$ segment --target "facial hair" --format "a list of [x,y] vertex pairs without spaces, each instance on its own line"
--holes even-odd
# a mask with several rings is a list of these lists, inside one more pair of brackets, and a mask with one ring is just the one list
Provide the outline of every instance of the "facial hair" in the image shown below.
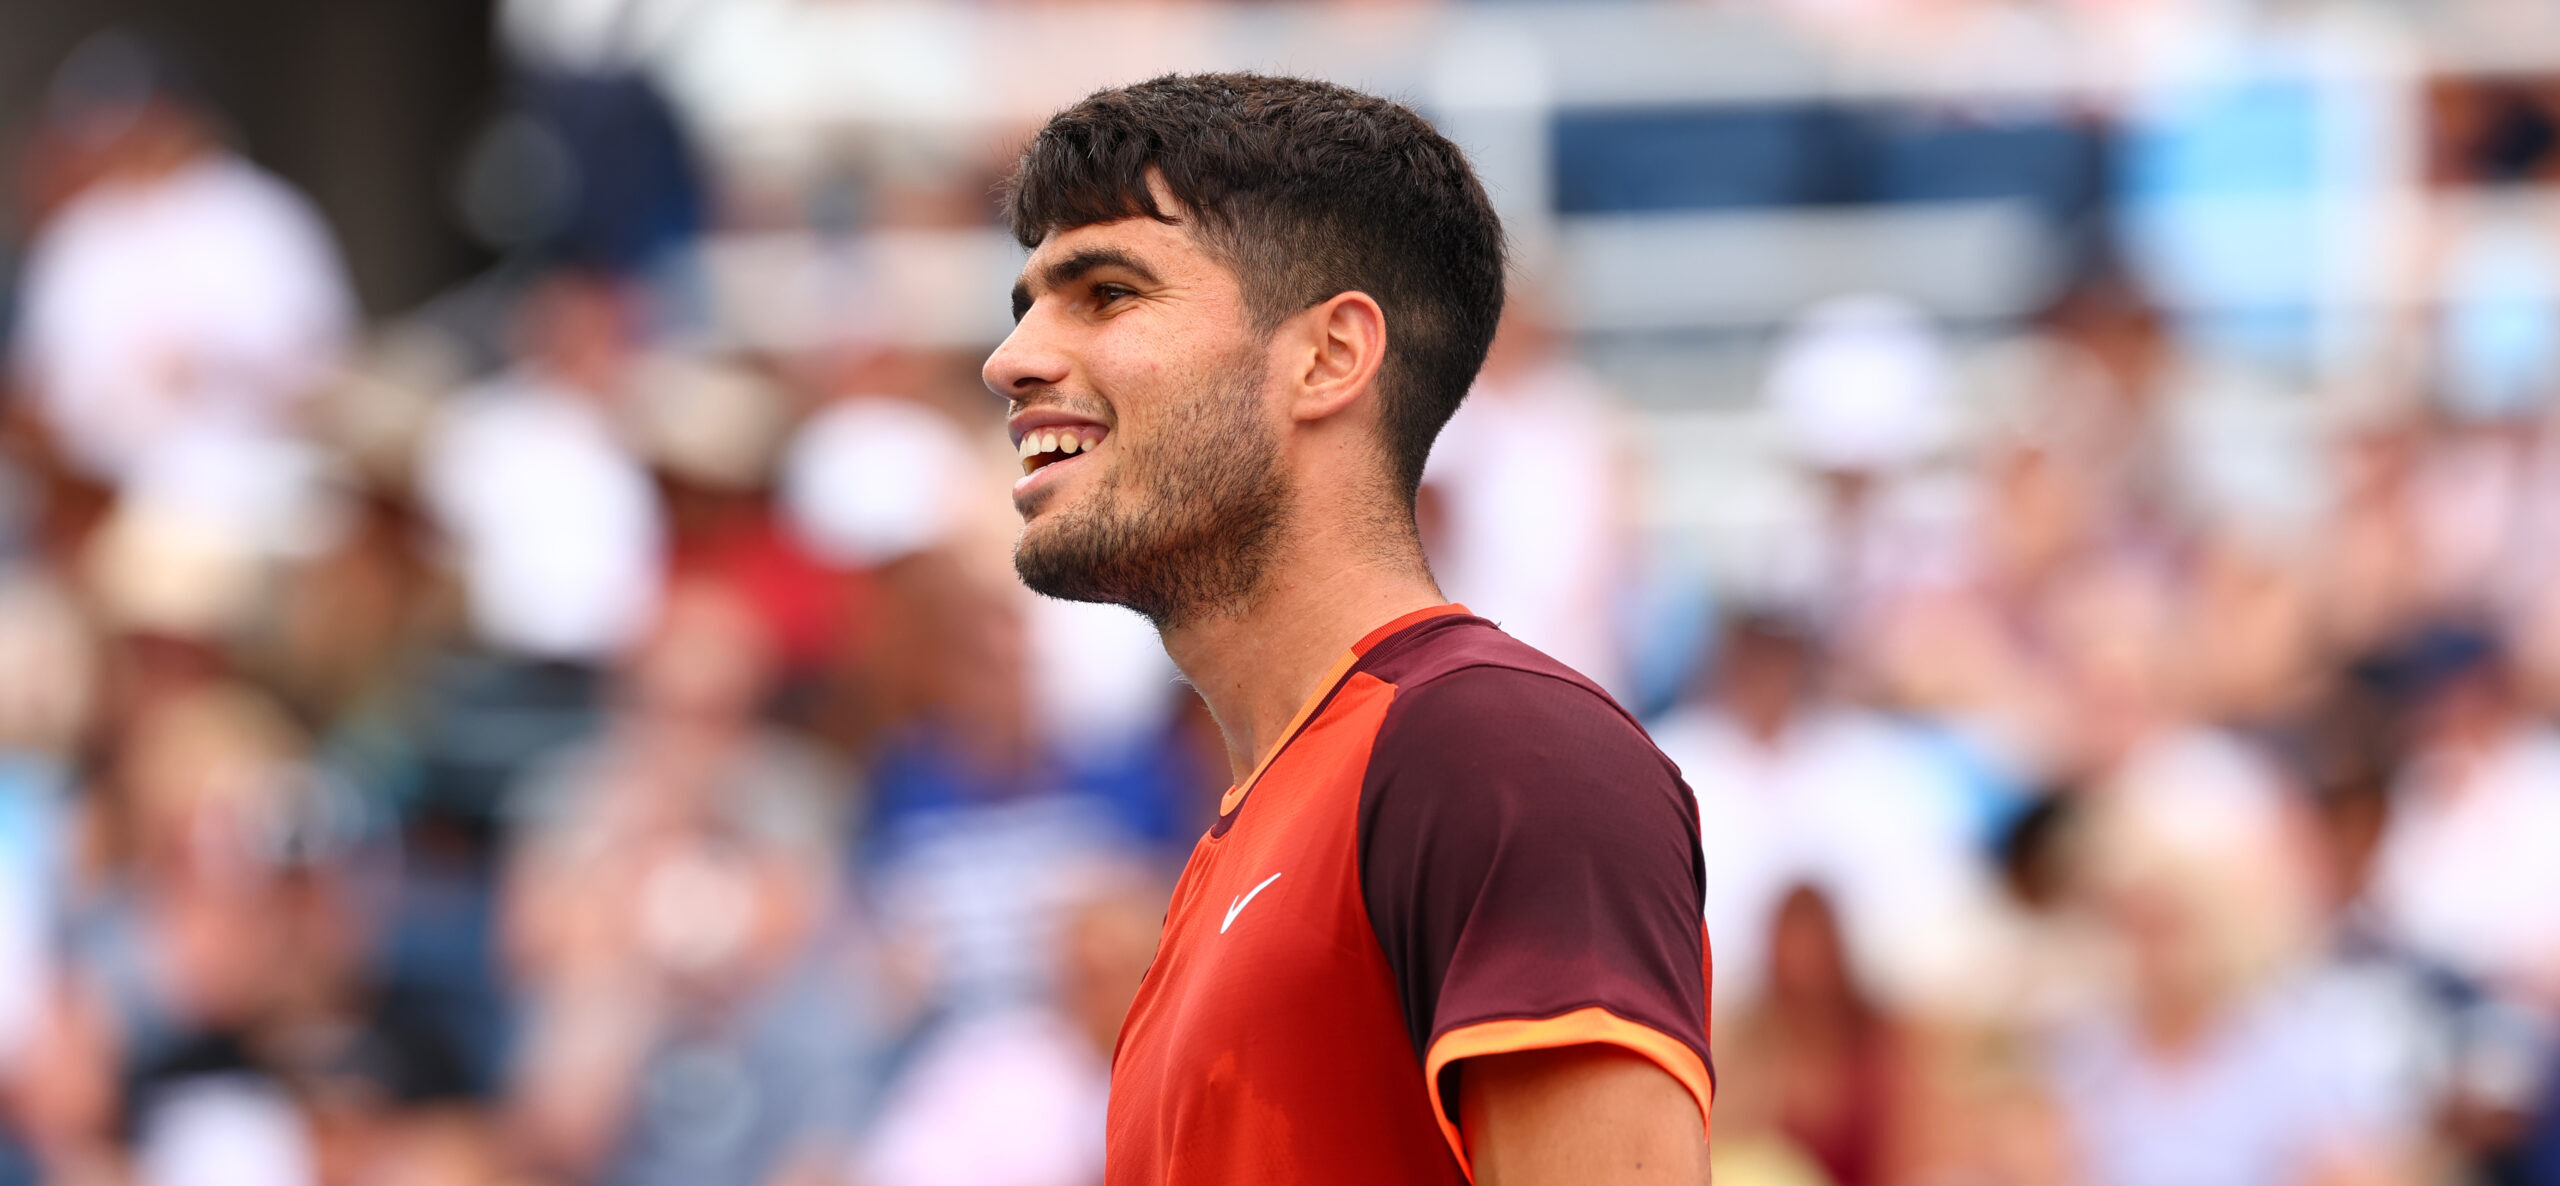
[[1143,442],[1114,435],[1122,450],[1083,501],[1028,526],[1016,545],[1017,575],[1034,591],[1059,599],[1123,605],[1149,618],[1161,631],[1247,604],[1260,585],[1288,514],[1291,488],[1281,464],[1276,433],[1257,415],[1261,354],[1257,349],[1235,358],[1212,379],[1202,396],[1173,414],[1162,432]]

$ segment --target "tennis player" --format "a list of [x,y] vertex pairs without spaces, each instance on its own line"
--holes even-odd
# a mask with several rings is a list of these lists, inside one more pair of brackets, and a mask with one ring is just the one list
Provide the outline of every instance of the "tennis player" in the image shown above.
[[1147,616],[1221,728],[1235,779],[1177,885],[1156,956],[1126,1020],[1114,1061],[1107,1126],[1111,1186],[1703,1183],[1711,1084],[1698,825],[1691,793],[1629,715],[1590,681],[1442,598],[1418,545],[1414,499],[1429,449],[1471,385],[1494,333],[1506,285],[1501,228],[1463,154],[1407,107],[1325,82],[1226,73],[1169,77],[1088,96],[1038,132],[1005,191],[1011,229],[1032,252],[1012,295],[1017,327],[983,367],[1020,451],[1018,574],[1039,593],[1127,606]]

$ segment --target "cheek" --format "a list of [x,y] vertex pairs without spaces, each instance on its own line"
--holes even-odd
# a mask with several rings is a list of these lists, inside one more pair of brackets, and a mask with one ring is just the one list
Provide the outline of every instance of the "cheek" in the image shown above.
[[1202,401],[1237,398],[1237,386],[1250,377],[1240,369],[1261,364],[1260,353],[1230,333],[1212,330],[1183,335],[1161,332],[1131,332],[1091,355],[1092,374],[1100,394],[1111,403],[1116,419],[1114,440],[1140,449],[1181,432],[1183,426],[1200,423],[1212,410],[1201,407]]
[[1134,326],[1121,333],[1104,335],[1091,356],[1096,381],[1124,418],[1133,411],[1162,402],[1167,396],[1178,395],[1198,345],[1174,335]]

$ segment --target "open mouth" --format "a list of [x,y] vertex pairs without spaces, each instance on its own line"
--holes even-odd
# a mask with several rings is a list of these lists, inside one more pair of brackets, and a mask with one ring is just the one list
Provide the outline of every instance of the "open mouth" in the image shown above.
[[1109,433],[1099,425],[1071,425],[1036,429],[1025,433],[1017,445],[1023,474],[1027,476],[1047,467],[1073,458],[1097,448]]

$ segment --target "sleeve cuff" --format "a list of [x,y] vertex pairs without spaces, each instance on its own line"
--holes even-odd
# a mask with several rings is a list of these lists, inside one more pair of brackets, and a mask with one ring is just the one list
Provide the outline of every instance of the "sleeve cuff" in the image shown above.
[[1471,1183],[1475,1178],[1456,1119],[1441,1095],[1441,1073],[1448,1065],[1474,1057],[1589,1044],[1613,1045],[1637,1053],[1658,1066],[1687,1088],[1699,1108],[1703,1125],[1710,1119],[1714,1089],[1710,1073],[1698,1053],[1682,1042],[1648,1026],[1621,1018],[1601,1006],[1590,1006],[1550,1018],[1494,1020],[1461,1027],[1445,1033],[1432,1043],[1425,1058],[1425,1079],[1435,1117],[1454,1157]]

